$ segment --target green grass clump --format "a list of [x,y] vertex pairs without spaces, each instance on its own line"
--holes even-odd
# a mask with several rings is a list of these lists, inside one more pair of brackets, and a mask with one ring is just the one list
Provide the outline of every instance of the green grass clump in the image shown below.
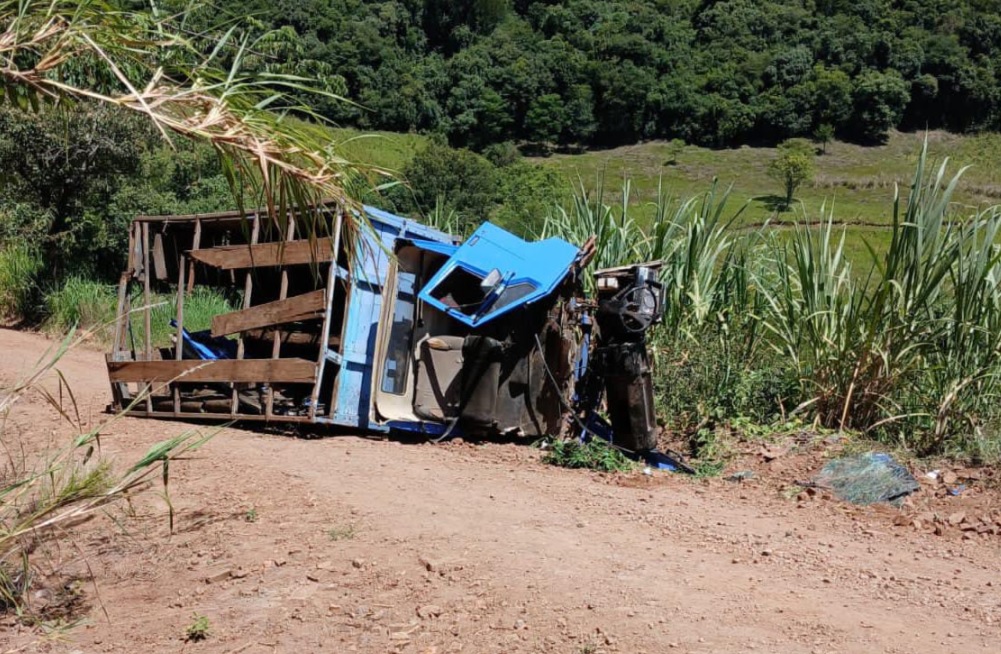
[[349,525],[339,526],[330,528],[327,532],[328,537],[333,541],[336,541],[353,539],[357,533],[356,525],[350,524]]
[[193,622],[189,625],[185,631],[185,640],[191,642],[196,642],[206,640],[211,634],[211,626],[209,620],[206,616],[195,613],[193,616]]
[[0,249],[0,320],[28,318],[36,312],[38,275],[42,271],[43,263],[38,253],[29,247],[21,244],[9,244]]
[[[212,317],[235,310],[229,300],[217,290],[206,287],[196,287],[184,298],[184,327],[191,333],[211,329]],[[168,347],[171,343],[171,336],[176,335],[176,328],[170,326],[170,320],[176,317],[176,295],[154,294],[151,300],[151,338],[153,347]],[[132,326],[136,344],[141,347],[144,342],[144,328],[142,296],[140,293],[133,301]]]
[[550,451],[541,459],[545,463],[575,469],[589,469],[604,472],[614,472],[627,471],[632,468],[633,463],[618,450],[602,441],[595,439],[582,443],[575,439],[552,442]]

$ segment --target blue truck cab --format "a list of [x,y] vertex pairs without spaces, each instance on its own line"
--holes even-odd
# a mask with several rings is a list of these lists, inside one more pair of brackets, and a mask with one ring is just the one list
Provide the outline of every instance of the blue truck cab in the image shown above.
[[[329,204],[308,217],[290,216],[280,221],[261,211],[247,215],[237,212],[180,216],[140,216],[132,222],[128,268],[122,273],[113,343],[107,358],[114,410],[145,417],[219,421],[236,420],[333,425],[364,430],[405,430],[437,435],[447,433],[544,435],[561,433],[572,397],[580,335],[580,248],[558,238],[530,243],[488,222],[460,244],[449,234],[375,208],[363,207],[365,221],[346,221],[343,209]],[[200,292],[225,296],[232,310],[209,316],[184,312]]]

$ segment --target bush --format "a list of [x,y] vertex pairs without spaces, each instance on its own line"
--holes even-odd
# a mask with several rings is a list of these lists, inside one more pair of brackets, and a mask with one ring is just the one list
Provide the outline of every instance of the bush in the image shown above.
[[739,330],[734,334],[727,332],[713,334],[705,333],[697,340],[667,329],[658,329],[653,335],[651,346],[655,359],[654,379],[658,413],[672,430],[688,433],[699,428],[742,418],[758,424],[769,424],[783,418],[787,412],[797,404],[800,393],[796,372],[768,350],[748,351],[748,343],[757,336]]
[[423,150],[417,153],[404,169],[403,173],[412,190],[412,200],[403,196],[401,203],[404,209],[412,212],[425,213],[443,200],[458,216],[465,227],[474,226],[487,219],[499,199],[497,169],[489,160],[468,150],[455,150],[443,144],[431,143]]

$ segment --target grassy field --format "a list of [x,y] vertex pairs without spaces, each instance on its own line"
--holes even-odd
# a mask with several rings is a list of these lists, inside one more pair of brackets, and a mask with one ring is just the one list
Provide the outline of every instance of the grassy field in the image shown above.
[[[556,155],[538,161],[544,165],[557,167],[570,181],[580,175],[587,183],[603,170],[607,186],[619,187],[619,179],[632,179],[633,202],[643,205],[654,199],[660,179],[667,192],[676,197],[688,197],[703,192],[715,177],[724,185],[732,185],[735,205],[748,204],[740,222],[747,224],[788,221],[796,217],[819,218],[822,207],[834,207],[835,218],[847,223],[886,224],[890,219],[890,209],[896,183],[904,187],[909,184],[925,134],[894,133],[885,146],[865,147],[837,142],[828,145],[826,154],[816,157],[816,179],[797,192],[795,205],[791,211],[777,213],[774,208],[782,187],[767,175],[767,165],[775,156],[775,149],[745,147],[728,150],[711,150],[694,146],[685,146],[674,165],[668,165],[670,147],[664,142],[653,142],[576,155]],[[957,171],[960,165],[970,166],[956,199],[960,210],[988,206],[1001,201],[1001,176],[997,164],[1001,158],[1001,135],[962,136],[933,132],[928,134],[931,157],[936,160],[951,159],[950,171]]]
[[[725,150],[686,146],[673,164],[668,164],[670,146],[664,142],[653,142],[569,155],[558,154],[530,160],[559,171],[571,185],[579,176],[590,186],[601,172],[613,200],[624,178],[632,180],[632,202],[640,208],[654,199],[661,178],[665,189],[674,197],[684,198],[704,192],[715,177],[725,186],[732,185],[735,207],[748,203],[741,222],[745,224],[791,220],[798,215],[818,219],[822,206],[833,204],[836,218],[849,224],[887,224],[895,184],[909,185],[925,133],[893,133],[885,146],[866,147],[840,142],[829,143],[826,153],[817,157],[815,180],[797,192],[793,211],[776,213],[774,206],[781,186],[767,175],[768,162],[775,156],[775,148],[747,147]],[[969,166],[956,197],[958,210],[964,211],[1001,202],[1001,134],[965,136],[932,131],[928,135],[931,157],[939,162],[949,157],[951,172]],[[363,135],[349,128],[332,131],[342,153],[351,160],[399,172],[428,139],[420,135],[379,132]]]
[[[767,175],[768,164],[775,155],[775,148],[746,147],[724,150],[714,150],[686,145],[672,165],[668,163],[672,146],[665,142],[653,142],[576,154],[557,154],[530,161],[556,169],[571,187],[581,178],[586,186],[593,187],[603,173],[607,202],[618,204],[623,180],[630,179],[632,214],[643,218],[651,214],[659,183],[672,198],[687,198],[705,192],[716,177],[723,186],[732,186],[731,211],[746,206],[737,223],[748,228],[764,223],[779,224],[799,219],[820,220],[824,209],[833,209],[835,219],[850,225],[845,249],[853,260],[866,254],[866,241],[878,251],[888,243],[888,233],[879,227],[890,222],[895,184],[906,193],[924,139],[928,137],[930,154],[937,163],[949,158],[948,176],[968,165],[953,206],[959,216],[1001,202],[1001,134],[968,136],[932,132],[926,133],[893,133],[885,146],[866,147],[840,142],[829,143],[825,153],[816,158],[816,178],[797,192],[792,210],[776,211],[781,185]],[[427,138],[414,134],[376,133],[362,136],[350,129],[334,131],[343,153],[348,159],[400,172],[415,151],[422,147]]]
[[351,161],[388,170],[398,174],[415,153],[427,143],[427,138],[421,135],[386,132],[361,133],[356,130],[344,128],[330,130],[340,155]]

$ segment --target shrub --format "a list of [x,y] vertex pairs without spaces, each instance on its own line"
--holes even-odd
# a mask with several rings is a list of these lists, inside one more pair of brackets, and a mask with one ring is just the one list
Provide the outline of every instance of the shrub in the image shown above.
[[687,337],[669,329],[656,329],[650,346],[655,358],[654,376],[657,411],[670,429],[687,433],[702,427],[744,418],[759,424],[768,424],[780,419],[799,402],[800,393],[796,372],[770,351],[763,349],[749,351],[748,341],[757,337],[744,331],[714,333],[708,329],[697,339]]
[[192,642],[197,642],[207,639],[211,634],[211,626],[209,620],[206,616],[195,613],[192,622],[186,629],[185,634],[185,640]]

